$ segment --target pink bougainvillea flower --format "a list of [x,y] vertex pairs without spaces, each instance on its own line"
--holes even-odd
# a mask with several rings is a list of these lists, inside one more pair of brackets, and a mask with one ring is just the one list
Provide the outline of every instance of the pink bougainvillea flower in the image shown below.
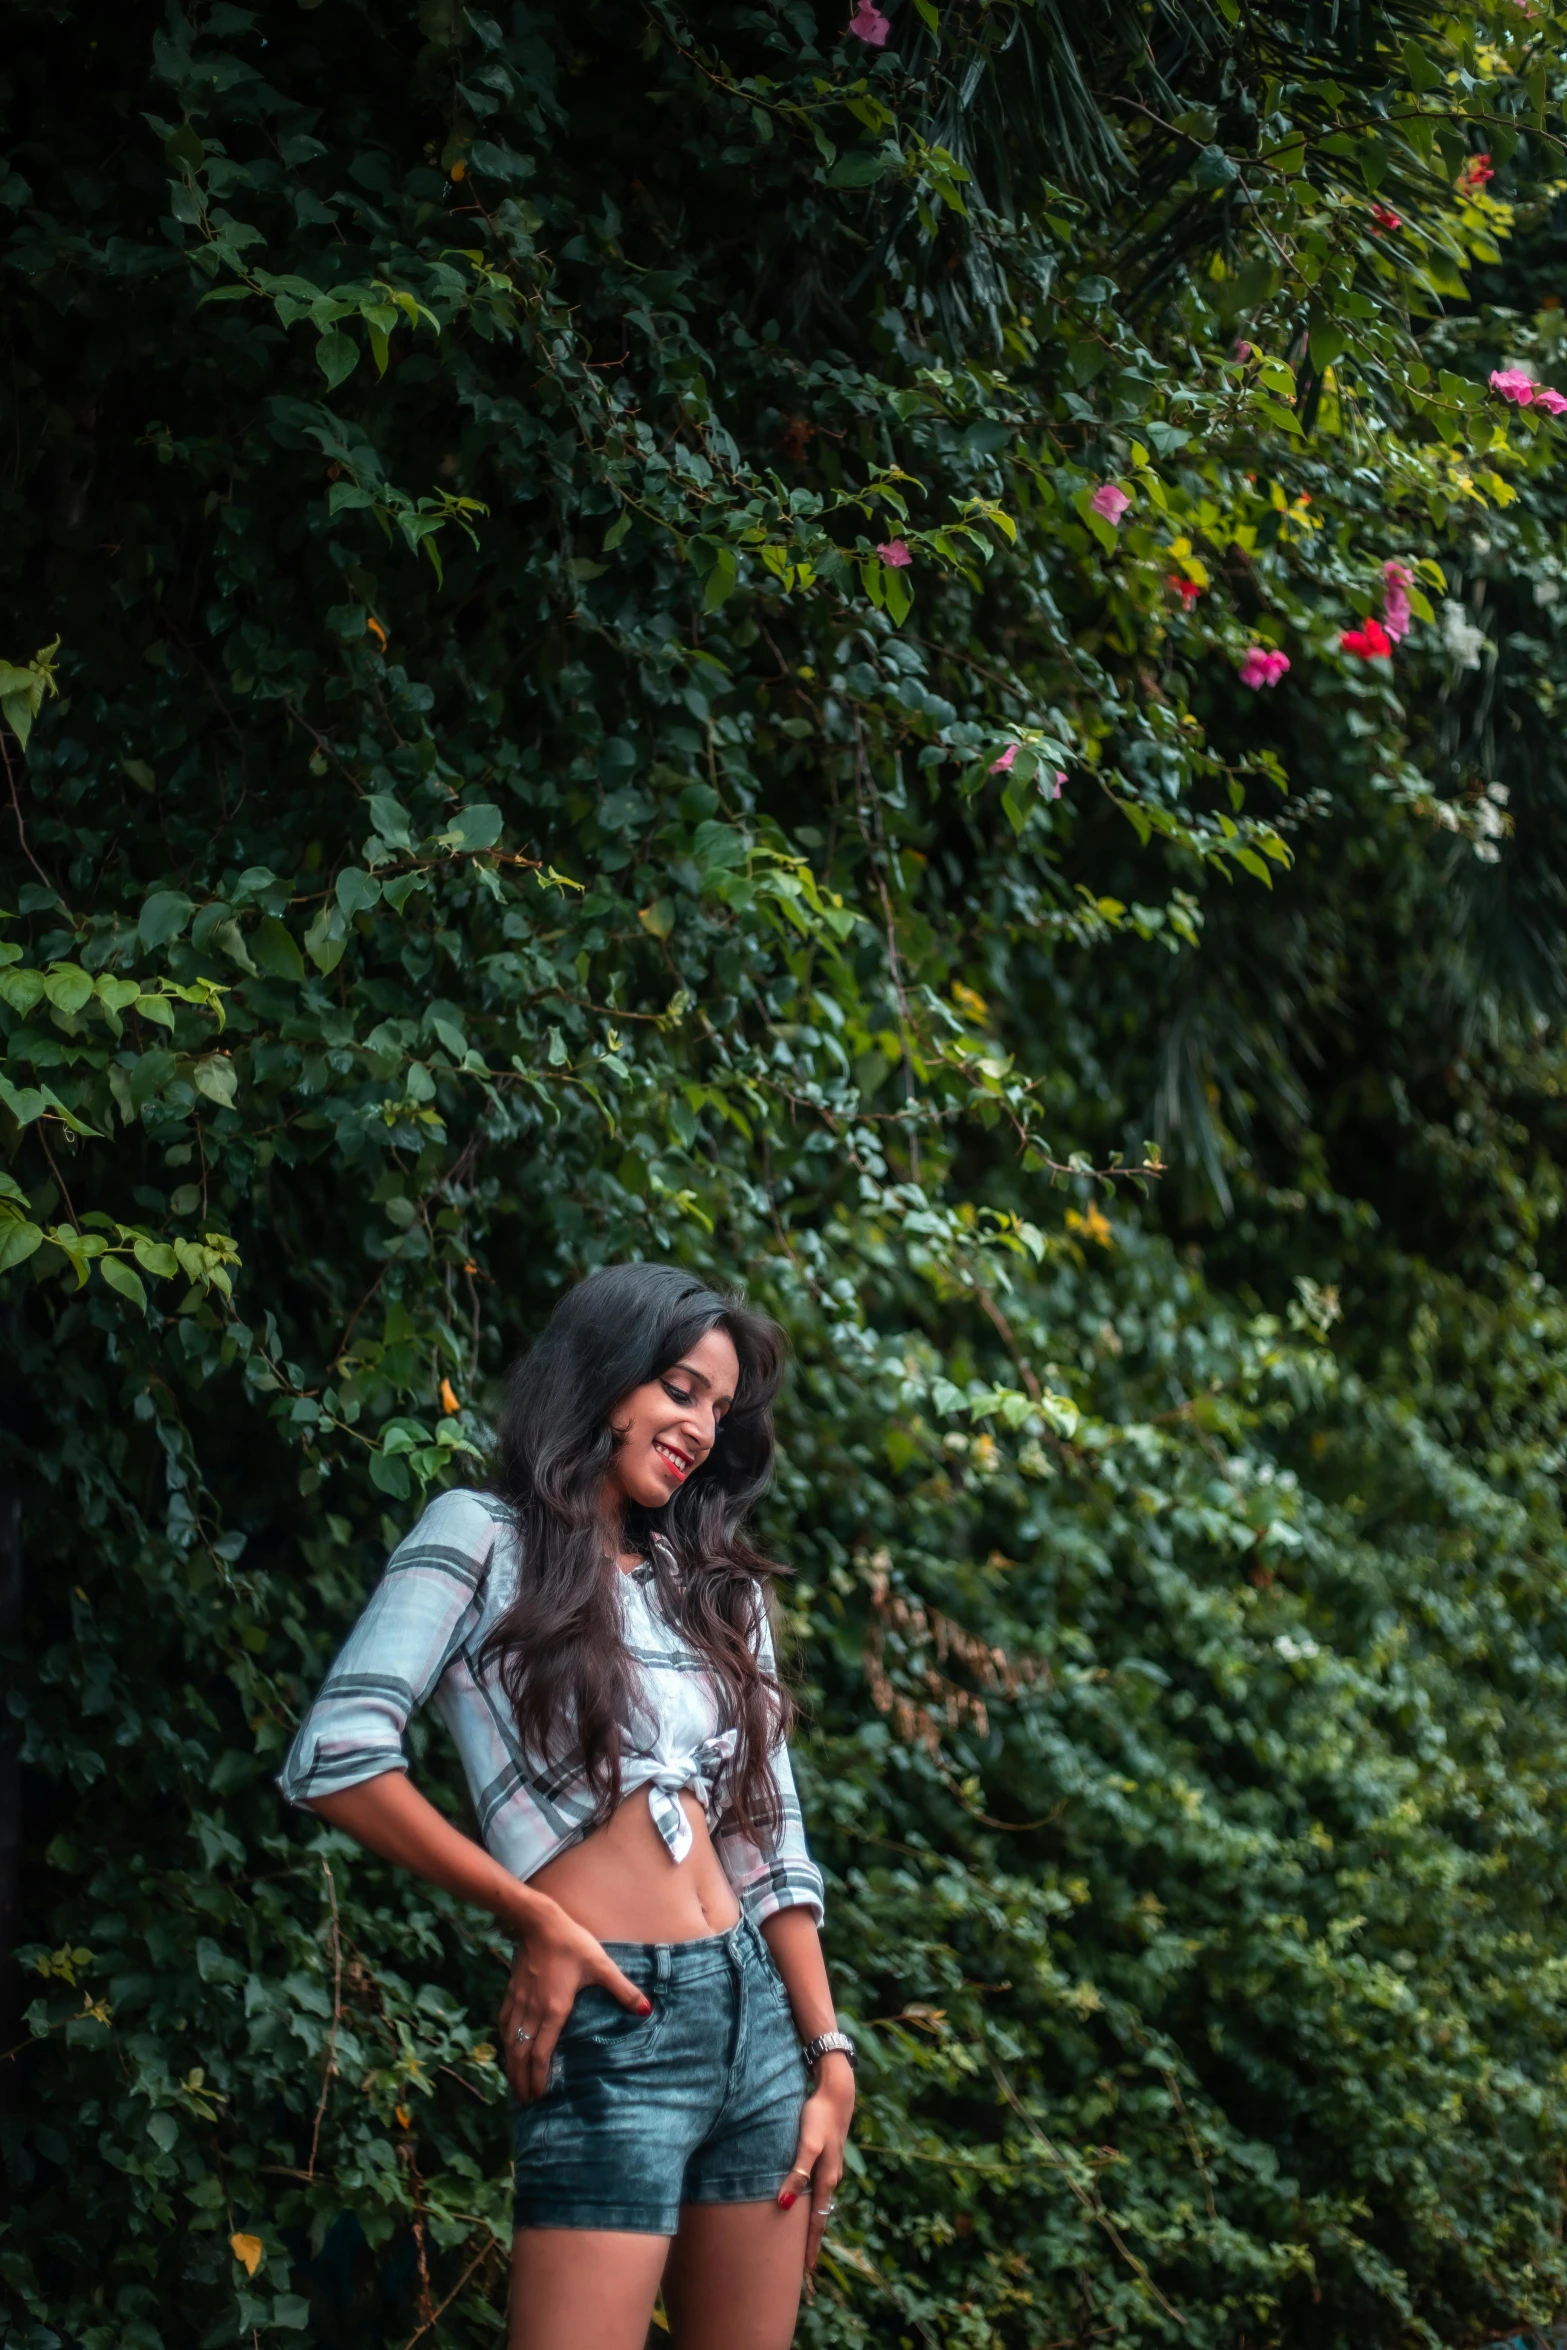
[[1364,659],[1390,658],[1393,650],[1392,640],[1383,627],[1375,618],[1367,617],[1359,629],[1347,630],[1341,633],[1340,644],[1344,651]]
[[1535,397],[1536,388],[1532,379],[1521,369],[1492,370],[1489,380],[1490,388],[1506,400],[1522,405],[1529,405]]
[[1183,574],[1168,574],[1167,584],[1177,594],[1188,611],[1203,592],[1198,584]]
[[[993,774],[1010,772],[1021,748],[1017,743],[1012,743],[991,763],[989,772]],[[1067,778],[1065,770],[1055,770],[1048,798],[1059,799]],[[1040,791],[1044,792],[1044,779],[1040,779]]]
[[1402,225],[1401,217],[1384,204],[1377,202],[1372,205],[1373,234],[1397,231]]
[[1554,416],[1567,412],[1567,397],[1552,387],[1537,387],[1533,395],[1533,405]]
[[1249,646],[1243,656],[1239,675],[1241,683],[1253,691],[1275,686],[1290,667],[1289,659],[1283,652],[1258,645]]
[[887,567],[898,569],[910,567],[913,560],[912,554],[905,540],[896,538],[890,541],[878,544],[875,551]]
[[1389,559],[1383,563],[1384,593],[1383,627],[1393,643],[1400,642],[1408,633],[1412,618],[1409,591],[1413,584],[1413,575],[1408,565],[1396,559]]
[[1129,496],[1114,483],[1102,483],[1092,494],[1089,500],[1090,508],[1114,526],[1119,524],[1121,518],[1131,503]]
[[872,47],[881,48],[887,44],[891,30],[890,20],[871,0],[860,0],[847,28],[853,36]]

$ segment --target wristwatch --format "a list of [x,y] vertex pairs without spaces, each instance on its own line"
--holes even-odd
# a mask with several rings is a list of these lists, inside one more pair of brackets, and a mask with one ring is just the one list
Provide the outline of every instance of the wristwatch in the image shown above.
[[814,2067],[827,2053],[840,2052],[846,2055],[852,2072],[857,2070],[857,2053],[854,2041],[845,2032],[833,2030],[817,2036],[802,2046],[802,2054],[807,2067]]

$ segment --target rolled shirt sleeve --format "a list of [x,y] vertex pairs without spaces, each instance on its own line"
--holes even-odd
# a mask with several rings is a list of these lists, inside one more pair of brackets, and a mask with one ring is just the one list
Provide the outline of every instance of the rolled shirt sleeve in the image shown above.
[[[728,1806],[721,1812],[713,1836],[722,1864],[747,1917],[756,1925],[790,1907],[808,1907],[819,1926],[824,1918],[824,1887],[821,1872],[810,1856],[788,1746],[781,1740],[770,1757],[778,1789],[781,1816],[776,1834],[766,1850],[743,1833]],[[764,1604],[758,1612],[757,1660],[769,1674],[775,1671],[775,1648]]]
[[481,1495],[456,1490],[437,1496],[395,1552],[294,1738],[277,1783],[287,1800],[299,1805],[408,1766],[402,1741],[409,1718],[429,1697],[479,1606],[496,1538],[496,1520]]

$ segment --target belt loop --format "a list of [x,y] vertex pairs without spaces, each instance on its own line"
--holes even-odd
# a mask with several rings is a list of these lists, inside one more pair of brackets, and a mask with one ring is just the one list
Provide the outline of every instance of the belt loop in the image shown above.
[[662,1943],[655,1946],[655,1982],[661,1993],[668,1984],[672,1969],[670,1945]]

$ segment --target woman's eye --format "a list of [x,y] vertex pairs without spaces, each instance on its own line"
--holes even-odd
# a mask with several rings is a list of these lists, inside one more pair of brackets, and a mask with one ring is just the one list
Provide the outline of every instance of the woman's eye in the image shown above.
[[663,1385],[667,1394],[682,1407],[687,1407],[691,1404],[693,1399],[691,1393],[686,1390],[682,1390],[669,1381],[663,1381]]

